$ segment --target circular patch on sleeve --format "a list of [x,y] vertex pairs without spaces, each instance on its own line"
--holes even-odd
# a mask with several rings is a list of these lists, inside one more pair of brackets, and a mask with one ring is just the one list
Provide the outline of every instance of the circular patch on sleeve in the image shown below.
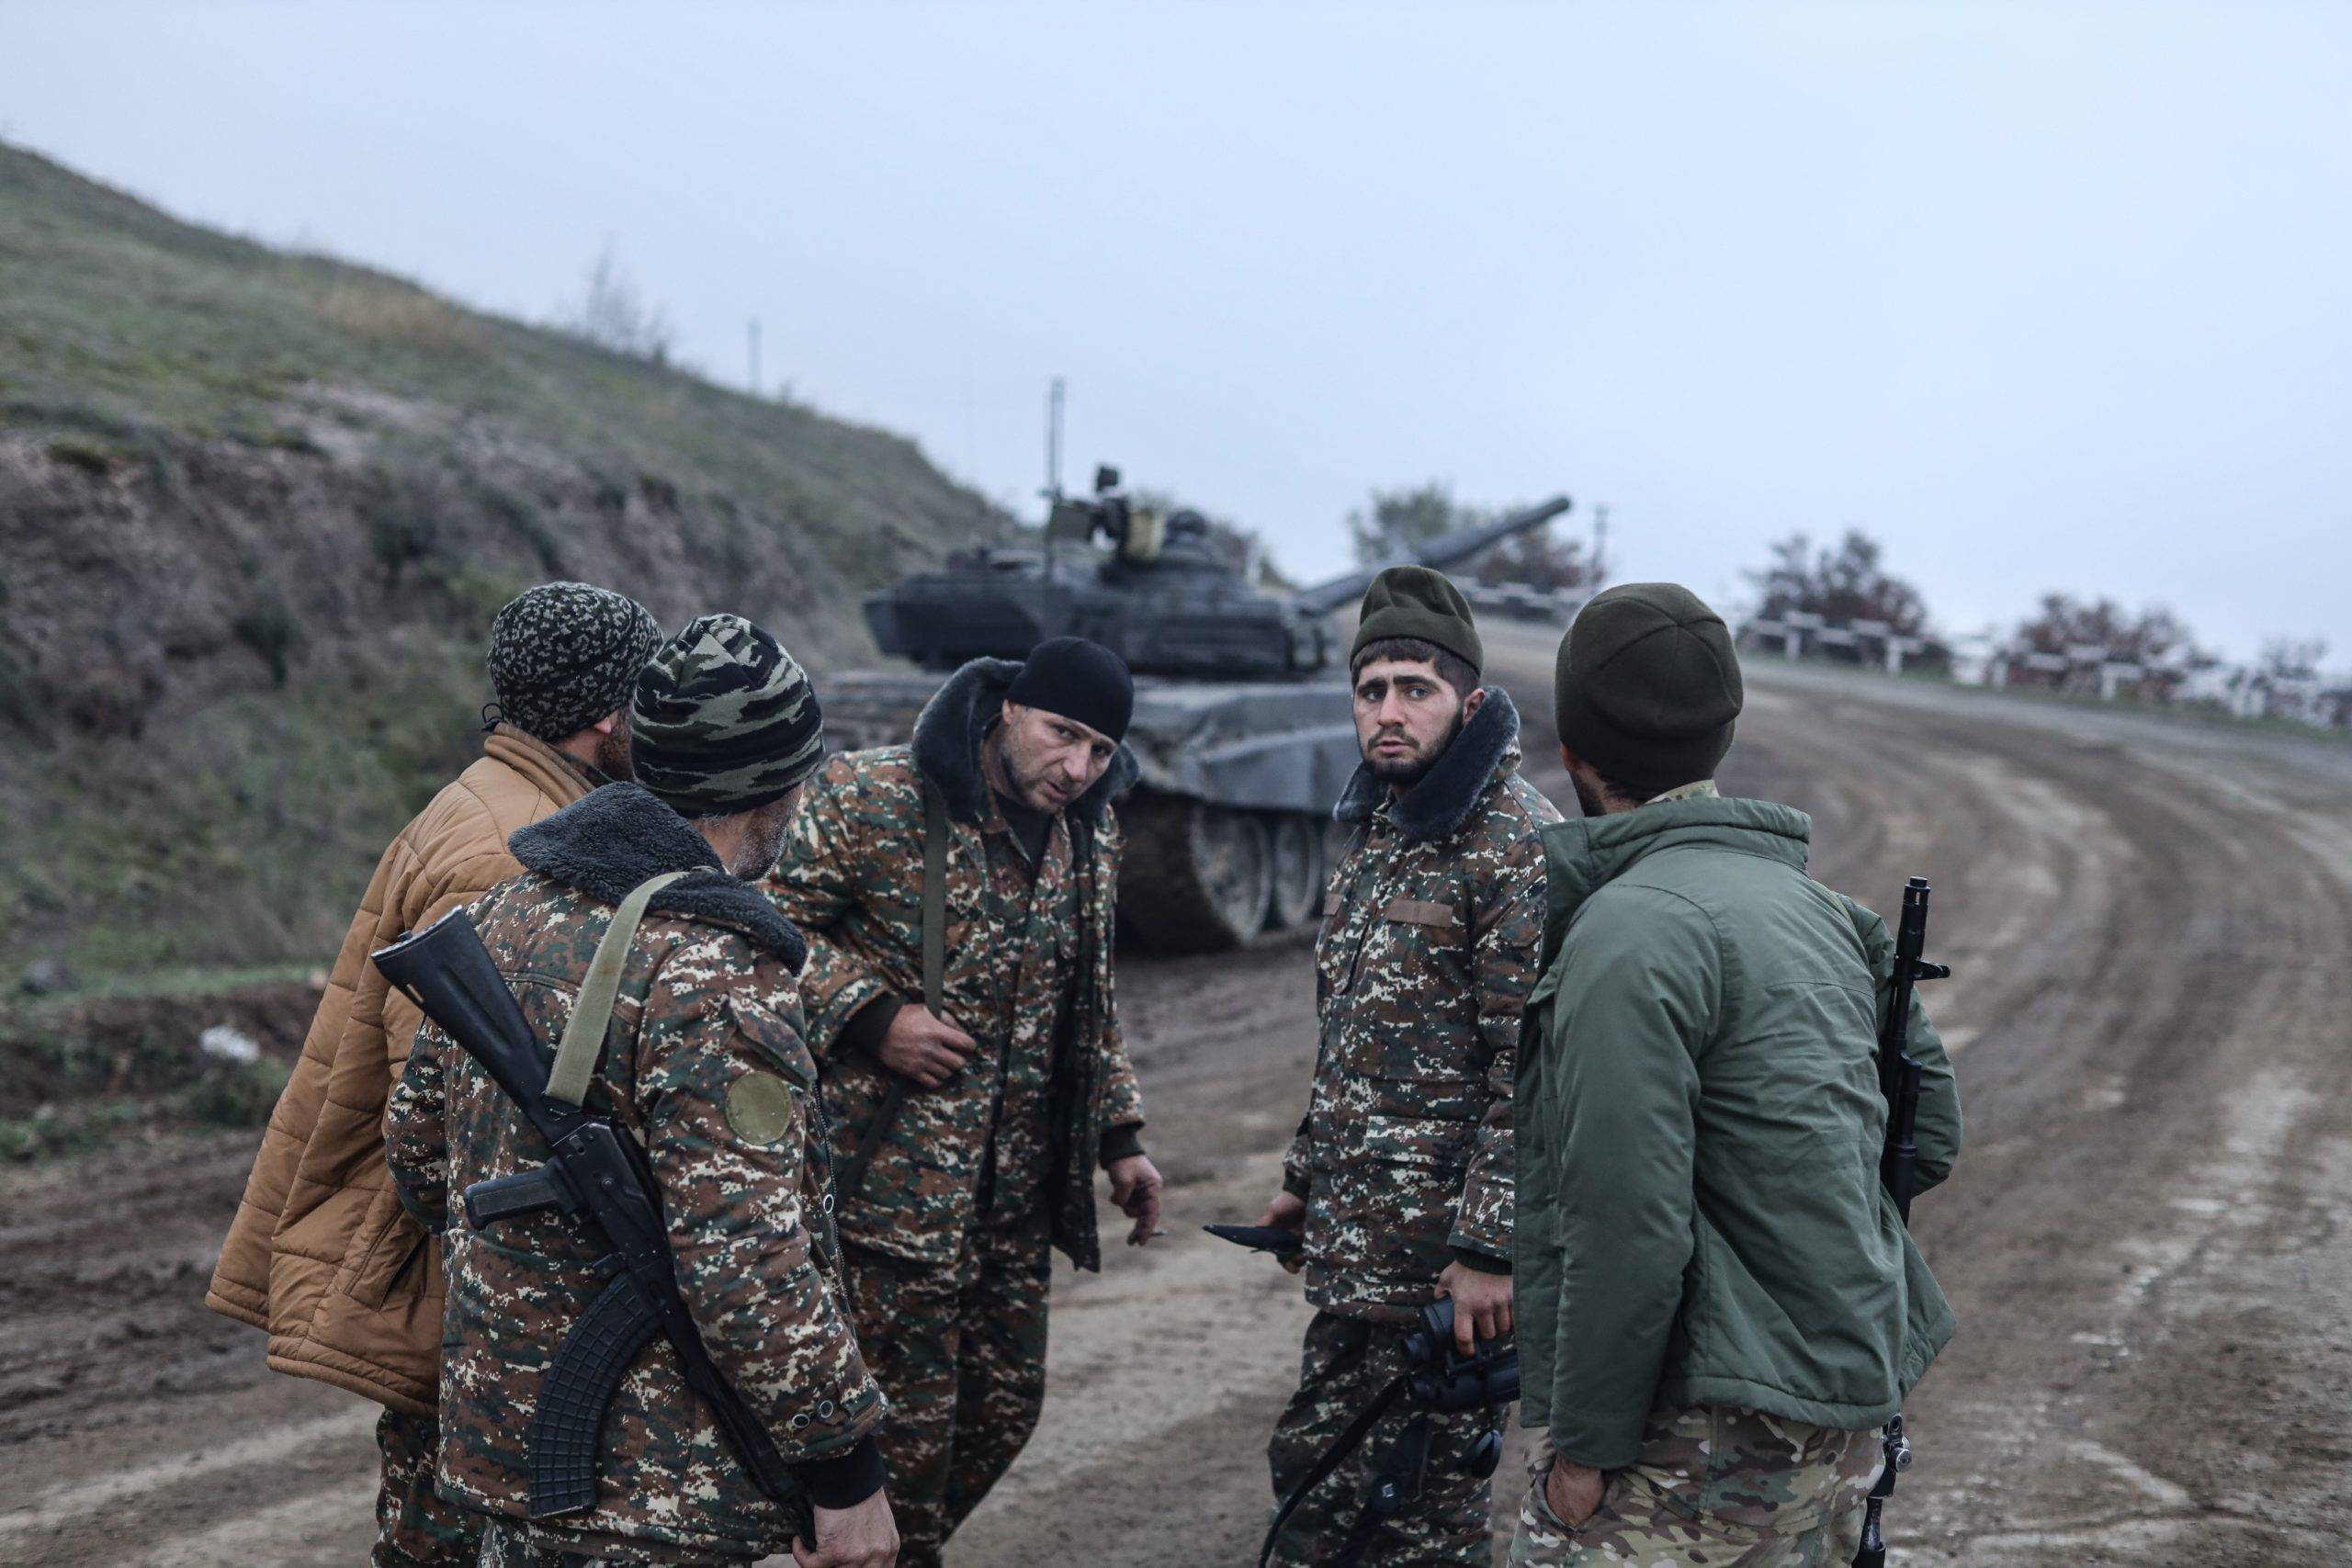
[[748,1144],[758,1146],[770,1146],[786,1140],[795,1122],[795,1108],[788,1084],[780,1075],[754,1068],[736,1078],[728,1089],[725,1111],[729,1127]]

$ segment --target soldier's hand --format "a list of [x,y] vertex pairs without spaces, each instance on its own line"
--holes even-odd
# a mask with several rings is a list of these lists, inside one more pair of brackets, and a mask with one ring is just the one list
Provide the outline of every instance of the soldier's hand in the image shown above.
[[899,1008],[875,1050],[884,1066],[926,1089],[938,1089],[961,1069],[977,1045],[972,1037],[953,1024],[935,1017],[919,1003],[908,1002]]
[[796,1539],[792,1543],[792,1556],[800,1568],[890,1568],[897,1561],[900,1541],[885,1492],[879,1488],[863,1501],[844,1510],[812,1507],[817,1539],[813,1551]]
[[1458,1352],[1466,1357],[1475,1353],[1475,1338],[1494,1340],[1513,1331],[1513,1277],[1506,1273],[1495,1273],[1474,1269],[1457,1260],[1441,1271],[1436,1294],[1452,1297],[1455,1303],[1453,1326]]
[[1544,1479],[1544,1499],[1562,1523],[1578,1529],[1596,1514],[1608,1486],[1605,1472],[1575,1463],[1555,1455]]
[[1133,1246],[1143,1246],[1158,1232],[1163,1179],[1148,1156],[1137,1153],[1113,1162],[1108,1168],[1114,1202],[1135,1222],[1127,1241]]
[[[1256,1222],[1261,1226],[1286,1229],[1303,1235],[1306,1204],[1303,1199],[1285,1190],[1279,1192]],[[1279,1257],[1282,1268],[1295,1275],[1304,1269],[1303,1252],[1294,1251]]]

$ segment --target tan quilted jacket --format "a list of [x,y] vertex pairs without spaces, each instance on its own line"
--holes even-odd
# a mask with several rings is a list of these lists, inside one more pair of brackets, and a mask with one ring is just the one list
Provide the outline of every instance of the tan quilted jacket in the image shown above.
[[413,1004],[389,990],[368,959],[371,952],[519,872],[506,838],[589,792],[589,774],[549,745],[503,723],[485,739],[485,754],[435,796],[385,850],[343,944],[297,1066],[275,1110],[207,1294],[211,1309],[268,1330],[271,1368],[334,1384],[414,1416],[431,1413],[436,1398],[444,1290],[438,1248],[396,1201],[385,1162],[382,1126],[386,1103],[422,1019]]

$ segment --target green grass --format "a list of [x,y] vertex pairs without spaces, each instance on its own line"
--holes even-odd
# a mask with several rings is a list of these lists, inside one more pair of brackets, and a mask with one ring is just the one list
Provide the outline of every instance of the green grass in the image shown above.
[[1010,519],[936,470],[910,441],[593,346],[563,333],[468,310],[397,277],[327,258],[283,253],[185,223],[34,154],[0,144],[0,458],[43,510],[37,526],[0,527],[16,553],[0,581],[0,994],[34,958],[62,958],[91,986],[137,987],[196,972],[330,962],[377,856],[401,822],[478,753],[483,635],[497,606],[530,581],[582,574],[639,594],[673,625],[698,608],[735,609],[764,619],[818,670],[871,658],[857,596],[974,536],[1001,536]]
[[[688,371],[614,354],[555,331],[469,311],[395,276],[326,258],[286,254],[185,224],[34,154],[0,147],[0,423],[47,435],[61,459],[100,471],[135,462],[156,434],[279,449],[311,449],[291,416],[321,392],[361,389],[394,425],[413,405],[483,415],[601,474],[617,490],[649,491],[729,519],[740,549],[777,548],[805,561],[816,581],[865,587],[967,534],[996,534],[1006,522],[984,499],[946,480],[906,438],[712,385]],[[525,497],[480,498],[508,531],[530,532],[534,516]],[[853,618],[836,604],[824,609],[834,640],[854,642]],[[446,437],[427,431],[418,457],[446,457]],[[729,563],[712,561],[714,584]]]

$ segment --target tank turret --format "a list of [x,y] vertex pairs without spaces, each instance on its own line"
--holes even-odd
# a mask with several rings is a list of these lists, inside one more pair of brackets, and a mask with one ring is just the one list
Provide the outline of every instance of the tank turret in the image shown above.
[[[1114,468],[1100,468],[1088,497],[1056,496],[1038,543],[973,546],[943,565],[869,594],[864,609],[883,651],[942,673],[978,656],[1020,659],[1047,637],[1080,635],[1118,651],[1139,679],[1128,741],[1143,770],[1138,786],[1117,807],[1129,840],[1119,897],[1123,923],[1158,950],[1199,951],[1239,945],[1265,929],[1302,925],[1317,916],[1327,870],[1330,808],[1359,761],[1335,611],[1352,605],[1376,571],[1397,563],[1457,568],[1493,544],[1568,511],[1566,496],[1441,537],[1421,549],[1282,595],[1257,590],[1215,548],[1206,520],[1184,510],[1164,515],[1130,501]],[[828,728],[852,746],[902,741],[935,679],[878,672],[838,676],[824,684]]]
[[1049,636],[1078,635],[1114,649],[1137,674],[1226,681],[1296,679],[1332,667],[1340,654],[1327,615],[1357,599],[1374,572],[1386,565],[1418,563],[1446,570],[1507,536],[1542,524],[1569,508],[1566,496],[1444,536],[1418,551],[1281,596],[1259,591],[1214,549],[1205,520],[1187,510],[1165,516],[1133,504],[1120,490],[1117,469],[1100,468],[1091,498],[1056,498],[1039,546],[978,546],[953,556],[942,570],[917,575],[871,593],[864,603],[869,626],[883,651],[944,672],[980,655],[1017,659]]

